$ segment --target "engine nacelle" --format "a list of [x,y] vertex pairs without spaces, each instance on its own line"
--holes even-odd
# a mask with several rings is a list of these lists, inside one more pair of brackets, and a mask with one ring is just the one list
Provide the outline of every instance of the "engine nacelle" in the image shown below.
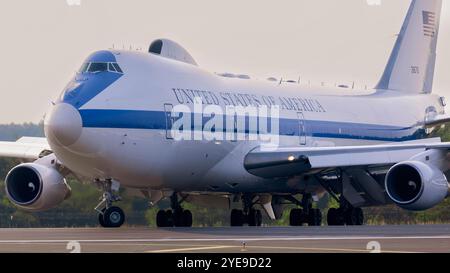
[[55,168],[35,163],[26,163],[14,167],[8,174],[5,180],[6,190],[7,195],[10,201],[16,205],[26,210],[33,211],[41,211],[50,209],[55,207],[70,196],[71,190],[64,178]]
[[387,193],[391,200],[400,207],[405,209],[417,211],[430,209],[444,200],[448,193],[449,188],[447,179],[443,172],[438,168],[420,161],[405,161],[393,166],[387,173],[385,181],[385,185]]

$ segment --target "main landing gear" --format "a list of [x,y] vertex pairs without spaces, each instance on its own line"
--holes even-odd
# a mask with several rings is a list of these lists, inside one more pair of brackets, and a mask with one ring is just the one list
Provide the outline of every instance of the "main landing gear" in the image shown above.
[[322,214],[320,209],[316,209],[312,207],[312,198],[310,194],[304,194],[301,202],[297,201],[293,196],[288,199],[295,204],[302,207],[302,209],[298,208],[293,209],[290,211],[289,224],[291,226],[301,226],[305,224],[309,226],[320,226],[322,222]]
[[118,207],[112,205],[113,203],[122,199],[118,196],[113,194],[112,187],[112,183],[111,179],[103,182],[96,181],[103,187],[104,192],[102,196],[101,202],[99,203],[95,209],[98,213],[98,219],[100,226],[108,228],[117,228],[123,225],[125,221],[125,215],[122,209]]
[[348,204],[342,206],[342,205],[338,208],[331,208],[328,210],[327,221],[329,226],[350,225],[364,225],[364,216],[362,208],[356,208]]
[[181,206],[182,200],[178,202],[178,194],[174,192],[170,199],[171,201],[171,209],[167,210],[159,210],[156,217],[157,227],[191,227],[193,222],[192,213],[188,210],[184,210]]
[[253,201],[253,196],[249,195],[244,195],[242,198],[243,210],[239,209],[234,209],[231,211],[230,224],[233,227],[243,226],[244,224],[248,224],[248,226],[262,226],[262,214],[260,210],[254,208],[255,203]]
[[344,196],[344,189],[345,181],[348,181],[349,177],[345,176],[342,170],[338,170],[336,174],[336,178],[335,183],[328,184],[323,184],[324,187],[328,192],[331,197],[339,203],[339,208],[329,208],[327,216],[327,222],[329,226],[341,226],[346,225],[350,226],[352,225],[359,226],[364,225],[364,213],[362,208],[353,206]]

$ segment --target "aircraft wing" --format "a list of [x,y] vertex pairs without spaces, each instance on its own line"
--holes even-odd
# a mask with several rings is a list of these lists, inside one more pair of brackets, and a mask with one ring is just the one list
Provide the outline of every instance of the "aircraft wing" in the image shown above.
[[0,157],[11,158],[15,158],[29,160],[35,160],[51,153],[51,149],[46,139],[47,138],[27,137],[23,137],[15,142],[0,142]]
[[293,176],[305,173],[330,169],[350,167],[385,166],[392,165],[407,160],[416,155],[427,150],[434,149],[450,149],[450,142],[441,142],[439,138],[418,142],[408,142],[378,145],[356,146],[330,147],[285,147],[272,150],[265,150],[261,148],[257,148],[247,154],[244,162],[244,166],[248,172],[254,175],[266,178],[286,177]]
[[446,114],[444,115],[438,115],[432,119],[426,120],[425,123],[425,127],[431,128],[429,127],[435,127],[443,125],[450,123],[450,115]]

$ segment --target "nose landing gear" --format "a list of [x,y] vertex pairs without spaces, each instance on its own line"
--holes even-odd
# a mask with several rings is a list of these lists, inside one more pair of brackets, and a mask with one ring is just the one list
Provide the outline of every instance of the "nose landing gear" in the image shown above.
[[113,194],[112,187],[112,180],[108,180],[103,182],[97,181],[97,184],[103,188],[104,192],[102,196],[101,202],[99,203],[95,209],[98,213],[98,218],[100,226],[107,228],[117,228],[123,225],[125,221],[125,214],[121,208],[112,205],[113,203],[122,200],[119,196]]

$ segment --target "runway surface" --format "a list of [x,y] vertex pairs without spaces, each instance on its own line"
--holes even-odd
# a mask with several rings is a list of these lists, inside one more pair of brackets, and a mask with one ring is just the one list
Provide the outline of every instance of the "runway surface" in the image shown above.
[[403,226],[373,226],[351,227],[268,227],[212,228],[170,228],[165,229],[147,228],[128,228],[112,229],[90,228],[38,229],[0,229],[0,252],[57,252],[62,253],[74,251],[106,253],[110,252],[167,253],[195,253],[202,252],[210,253],[214,252],[227,253],[262,253],[266,252],[287,253],[291,252],[300,253],[336,253],[367,253],[374,251],[393,253],[402,252],[441,252],[450,253],[450,225],[407,225]]

